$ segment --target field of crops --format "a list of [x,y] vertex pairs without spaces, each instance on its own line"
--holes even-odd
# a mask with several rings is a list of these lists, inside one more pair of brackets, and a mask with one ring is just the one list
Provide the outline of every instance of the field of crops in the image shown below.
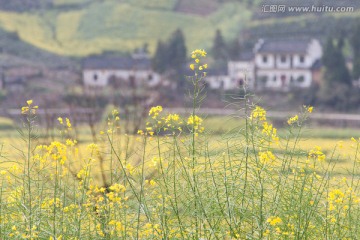
[[[105,122],[90,130],[85,126],[73,126],[71,119],[59,117],[53,136],[45,134],[46,130],[39,126],[37,117],[38,105],[29,99],[22,108],[22,124],[16,133],[12,120],[0,118],[1,133],[0,138],[0,235],[1,239],[355,239],[360,233],[359,155],[360,140],[350,136],[359,134],[358,130],[315,129],[307,128],[306,124],[315,108],[306,105],[295,115],[286,120],[284,128],[277,130],[268,118],[266,110],[256,105],[244,104],[245,117],[241,118],[207,117],[196,115],[202,97],[201,86],[207,66],[199,60],[207,54],[201,50],[195,50],[192,55],[195,62],[189,66],[195,72],[191,80],[193,84],[193,110],[189,115],[166,114],[161,106],[154,106],[149,111],[148,118],[137,134],[125,134],[124,123],[118,110],[111,111]],[[244,103],[249,102],[245,93]]]

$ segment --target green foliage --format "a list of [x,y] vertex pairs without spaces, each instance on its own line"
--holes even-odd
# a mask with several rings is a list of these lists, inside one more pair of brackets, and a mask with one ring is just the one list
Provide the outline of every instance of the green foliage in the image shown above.
[[352,46],[353,54],[353,70],[352,74],[354,79],[359,79],[360,77],[360,19],[353,24],[353,29],[354,29],[352,34],[350,40]]
[[179,0],[150,0],[152,1],[146,0],[127,0],[124,2],[126,2],[136,7],[155,9],[172,10],[173,10],[175,6]]
[[228,59],[228,52],[227,47],[223,38],[221,31],[218,29],[217,28],[215,35],[214,42],[213,40],[212,54],[213,58],[217,60],[222,60],[224,61]]
[[239,41],[239,40],[236,36],[236,38],[229,42],[227,47],[228,51],[229,58],[233,60],[237,60],[238,59],[240,54],[241,48]]
[[17,33],[20,39],[38,48],[62,55],[81,56],[100,53],[104,51],[131,51],[142,46],[145,42],[149,43],[149,52],[154,53],[159,36],[163,41],[171,36],[174,31],[179,28],[186,32],[187,38],[186,45],[192,48],[211,48],[211,40],[207,35],[218,28],[223,30],[224,38],[228,39],[233,38],[238,34],[246,21],[251,15],[251,11],[243,8],[243,4],[235,3],[225,3],[218,6],[217,10],[206,16],[185,14],[172,10],[173,1],[130,1],[126,2],[110,1],[83,1],[62,0],[63,5],[45,10],[20,13],[0,12],[0,29]]
[[327,82],[331,82],[335,83],[344,84],[350,86],[352,85],[351,78],[348,69],[347,70],[345,59],[342,52],[343,40],[344,39],[340,38],[337,45],[335,47],[333,38],[329,38],[324,49],[323,62],[325,69],[325,78]]
[[126,0],[122,1],[108,0],[104,1],[92,0],[54,0],[53,4],[42,4],[43,0],[10,1],[2,0],[0,4],[5,10],[7,6],[18,8],[24,2],[22,9],[33,9],[26,12],[0,12],[0,28],[7,31],[16,33],[21,40],[41,49],[62,55],[79,56],[85,56],[111,50],[129,52],[148,42],[150,52],[154,54],[159,35],[163,41],[171,36],[174,31],[179,28],[186,32],[187,40],[186,45],[191,49],[200,48],[208,49],[212,47],[212,39],[208,36],[220,28],[225,41],[236,38],[245,26],[251,28],[247,32],[254,41],[259,37],[274,35],[294,35],[299,33],[320,38],[327,35],[337,26],[341,26],[346,33],[350,33],[353,19],[358,16],[356,12],[341,15],[327,14],[320,16],[302,16],[287,18],[270,19],[251,21],[252,15],[262,1],[258,0],[251,5],[252,1],[224,0],[225,1],[211,0],[192,1],[188,0]]
[[343,44],[344,40],[340,38],[335,46],[334,41],[330,36],[327,41],[326,45],[324,49],[323,62],[325,70],[324,82],[321,87],[318,95],[320,102],[327,106],[341,111],[348,110],[351,106],[349,98],[351,92],[352,86],[352,82],[350,74],[347,68],[345,60],[342,51]]
[[152,62],[154,70],[160,73],[163,73],[167,68],[167,63],[168,55],[166,49],[167,51],[167,45],[161,41],[158,41],[158,42],[155,54],[153,59]]
[[183,33],[181,29],[177,29],[172,35],[170,39],[169,39],[167,43],[163,43],[163,42],[159,40],[153,61],[153,65],[155,70],[161,73],[167,71],[171,72],[175,71],[174,79],[178,80],[179,86],[183,86],[183,80],[181,79],[182,75],[183,68],[186,62],[186,51],[185,38]]
[[170,68],[174,69],[179,72],[182,68],[183,66],[186,62],[187,51],[185,43],[185,38],[183,33],[181,29],[177,29],[173,34],[171,38],[170,39],[168,49],[168,57],[169,55],[168,63]]

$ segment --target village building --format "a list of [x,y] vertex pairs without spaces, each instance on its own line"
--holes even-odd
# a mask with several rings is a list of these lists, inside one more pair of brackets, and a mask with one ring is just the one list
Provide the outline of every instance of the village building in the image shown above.
[[234,81],[232,81],[232,80],[228,74],[228,70],[225,68],[212,69],[210,68],[207,72],[207,76],[205,79],[206,84],[209,89],[218,89],[229,90],[234,89],[238,87],[238,84]]
[[246,84],[250,90],[264,90],[268,89],[284,91],[288,91],[295,88],[309,88],[313,82],[319,82],[321,77],[321,69],[322,47],[319,41],[315,39],[267,39],[269,40],[259,39],[252,51],[242,53],[237,60],[229,61],[228,64],[227,75],[214,75],[210,73],[207,79],[209,85],[215,88],[222,88],[226,90],[230,90]]
[[244,84],[251,89],[254,89],[255,85],[255,72],[254,53],[252,52],[243,52],[236,61],[229,61],[228,64],[228,69],[229,77],[234,81],[239,83],[239,85],[244,85]]
[[83,67],[83,83],[86,89],[94,89],[103,88],[107,86],[114,88],[129,87],[138,87],[142,86],[147,87],[152,87],[157,86],[160,82],[160,75],[152,70],[150,59],[145,57],[91,57],[84,60]]

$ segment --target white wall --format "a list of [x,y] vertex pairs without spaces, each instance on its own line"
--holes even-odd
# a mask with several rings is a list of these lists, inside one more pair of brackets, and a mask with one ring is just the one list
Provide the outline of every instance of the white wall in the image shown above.
[[[296,68],[310,68],[316,59],[315,60],[311,58],[308,54],[300,55],[301,54],[296,54],[294,55],[293,56],[293,67]],[[300,61],[301,57],[302,55],[304,58],[304,62],[302,62]]]
[[[265,76],[267,77],[267,81],[265,85],[263,85],[263,87],[270,88],[281,88],[286,87],[284,88],[293,87],[298,87],[303,88],[310,87],[312,80],[312,74],[310,70],[306,69],[300,69],[282,70],[278,69],[274,70],[267,70],[261,69],[263,70],[258,70],[258,76],[257,80],[261,86],[261,79],[264,75]],[[302,75],[304,81],[299,81],[299,79]],[[282,76],[286,77],[285,78],[284,84],[282,80]],[[290,81],[292,77],[293,81]]]
[[[260,68],[274,68],[275,66],[275,59],[274,55],[270,54],[258,54],[258,52],[255,56],[255,65]],[[263,62],[263,56],[267,56],[267,63]]]
[[205,79],[210,89],[216,89],[231,90],[236,89],[239,87],[237,81],[235,81],[228,76],[207,76]]
[[[83,81],[85,86],[94,87],[103,87],[108,86],[110,77],[115,77],[119,79],[120,80],[122,79],[127,80],[132,76],[138,81],[140,81],[150,86],[154,86],[158,84],[160,81],[160,75],[151,71],[143,71],[121,70],[84,70],[83,73]],[[149,75],[153,76],[151,80],[149,80]]]
[[254,71],[255,67],[253,62],[251,61],[232,61],[228,62],[228,69],[229,75],[232,79],[237,80],[243,80],[245,83],[245,79],[246,79],[246,83],[250,88],[254,87],[255,72]]
[[[287,69],[291,68],[291,55],[276,55],[275,65],[276,63],[276,68]],[[282,57],[285,57],[285,61],[283,63],[281,60]]]

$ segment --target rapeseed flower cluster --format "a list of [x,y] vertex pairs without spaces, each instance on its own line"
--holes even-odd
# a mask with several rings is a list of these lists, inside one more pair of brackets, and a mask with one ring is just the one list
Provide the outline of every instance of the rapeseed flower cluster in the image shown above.
[[[193,51],[191,55],[192,59],[194,59],[194,63],[191,63],[189,67],[190,67],[190,69],[197,72],[199,71],[203,71],[207,69],[208,68],[208,64],[202,64],[201,62],[201,58],[207,57],[205,56],[207,55],[206,51],[198,49],[194,51]],[[203,75],[206,76],[206,72],[203,72]]]
[[314,108],[313,106],[303,106],[305,110],[309,113],[312,113]]
[[196,136],[198,135],[198,133],[202,133],[205,129],[202,126],[203,119],[199,117],[196,115],[191,115],[187,120],[187,125],[192,128],[192,132],[193,130]]
[[279,138],[277,134],[277,130],[273,125],[268,123],[269,122],[264,122],[262,128],[263,126],[262,133],[264,134],[269,138],[269,142],[271,143],[274,142],[276,144],[280,143],[279,142]]
[[297,115],[294,116],[288,119],[287,123],[289,124],[287,125],[293,125],[293,124],[298,122],[299,120],[299,116]]
[[267,221],[271,226],[275,226],[282,223],[282,219],[279,217],[278,217],[272,216],[274,217],[269,217],[267,220]]
[[266,121],[266,113],[265,109],[261,108],[263,107],[258,106],[257,105],[253,111],[252,111],[250,116],[250,120],[259,121]]
[[269,165],[273,164],[276,159],[275,155],[270,151],[263,151],[265,152],[260,152],[259,155],[259,159],[261,163],[265,165],[269,164]]
[[156,119],[158,116],[163,110],[162,106],[155,106],[157,107],[152,107],[149,111],[149,116],[154,119]]
[[325,161],[326,155],[321,151],[321,147],[317,146],[315,146],[314,149],[310,150],[308,155],[308,159],[312,159],[320,161]]
[[28,100],[26,101],[27,105],[22,107],[21,109],[21,113],[24,114],[36,114],[36,110],[38,109],[38,106],[34,106],[33,104],[33,100]]

